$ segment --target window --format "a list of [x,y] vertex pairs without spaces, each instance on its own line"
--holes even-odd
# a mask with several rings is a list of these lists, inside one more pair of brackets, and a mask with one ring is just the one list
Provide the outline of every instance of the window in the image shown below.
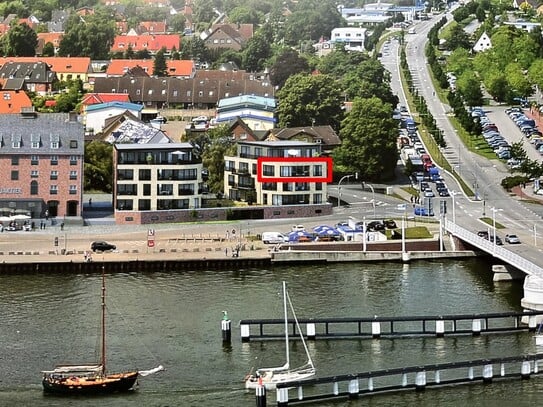
[[19,156],[15,155],[13,156],[11,156],[11,164],[14,165],[18,165],[19,163]]
[[140,169],[139,172],[139,180],[144,180],[148,181],[151,180],[151,170],[149,169]]
[[73,156],[70,156],[70,165],[77,165],[78,161],[78,158],[79,157],[71,155]]
[[39,156],[35,155],[32,155],[31,158],[31,165],[38,165],[39,163]]
[[77,171],[70,171],[69,179],[72,180],[76,180],[77,178]]
[[73,149],[77,148],[78,147],[78,143],[77,140],[70,140],[70,148]]
[[199,91],[198,94],[198,96],[203,97],[203,91]]
[[272,177],[275,176],[274,166],[270,165],[263,165],[263,174],[264,176],[268,176]]
[[173,92],[173,97],[177,97],[178,96],[178,92],[179,91],[175,90]]
[[50,179],[53,180],[57,180],[58,178],[58,171],[51,171],[50,175]]
[[31,173],[31,178],[38,178],[39,176],[39,171],[35,170],[32,170]]
[[136,95],[140,95],[141,94],[141,90],[139,89],[136,90]]
[[12,170],[11,173],[11,180],[18,180],[19,178],[19,171],[17,170]]
[[58,186],[56,185],[50,185],[50,191],[49,191],[51,195],[57,195],[58,193]]
[[50,148],[53,149],[58,149],[60,146],[60,137],[57,135],[51,135],[50,138]]
[[35,181],[31,181],[30,186],[30,194],[33,195],[38,195],[38,182],[34,180]]
[[20,148],[21,146],[21,136],[15,135],[13,135],[11,136],[12,148]]
[[313,168],[314,176],[317,176],[322,177],[323,173],[322,172],[322,165],[315,165]]
[[53,165],[58,165],[58,156],[54,155],[52,155],[50,159],[50,164]]
[[40,148],[41,144],[41,139],[39,135],[36,135],[32,134],[31,137],[31,148],[35,149]]
[[77,185],[70,185],[69,188],[69,193],[70,195],[74,195],[77,194]]

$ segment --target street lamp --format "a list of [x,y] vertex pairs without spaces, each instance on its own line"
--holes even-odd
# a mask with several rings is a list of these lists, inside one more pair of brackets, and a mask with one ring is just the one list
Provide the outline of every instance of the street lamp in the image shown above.
[[457,193],[456,191],[451,191],[450,194],[452,198],[452,214],[453,220],[452,220],[454,224],[456,224],[455,207],[455,197]]
[[492,207],[491,210],[493,214],[493,218],[492,216],[493,222],[493,250],[495,250],[496,244],[496,221],[495,216],[496,218],[496,212],[501,211],[501,209],[498,209],[494,207]]
[[363,185],[364,190],[366,185],[371,189],[372,193],[373,212],[373,214],[374,220],[376,217],[375,199],[375,194],[373,186],[364,182]]
[[341,203],[341,182],[346,179],[348,179],[353,176],[352,174],[350,175],[346,175],[342,177],[338,183],[338,205],[336,206],[340,207]]

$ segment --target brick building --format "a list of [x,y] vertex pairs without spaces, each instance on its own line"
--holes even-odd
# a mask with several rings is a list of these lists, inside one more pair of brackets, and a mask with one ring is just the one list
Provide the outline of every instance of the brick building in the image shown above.
[[30,109],[26,109],[20,114],[8,114],[0,115],[0,172],[4,174],[0,186],[0,208],[4,215],[8,212],[29,214],[33,218],[43,217],[47,210],[50,217],[77,217],[81,215],[82,190],[83,186],[84,134],[83,126],[77,121],[77,116],[64,114],[38,114]]

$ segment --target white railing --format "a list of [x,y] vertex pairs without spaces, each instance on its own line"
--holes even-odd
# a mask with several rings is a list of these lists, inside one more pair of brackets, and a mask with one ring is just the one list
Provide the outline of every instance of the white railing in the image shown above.
[[501,246],[496,245],[489,240],[485,239],[470,231],[446,219],[445,218],[444,225],[446,231],[468,243],[494,256],[495,257],[508,263],[529,275],[533,275],[543,280],[543,268],[521,256]]

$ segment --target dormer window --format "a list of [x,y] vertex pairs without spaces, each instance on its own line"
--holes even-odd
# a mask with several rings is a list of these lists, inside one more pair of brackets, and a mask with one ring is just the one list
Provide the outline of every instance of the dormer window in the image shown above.
[[17,149],[21,148],[21,136],[16,135],[12,135],[11,141],[12,143],[12,148],[16,148]]
[[31,148],[35,149],[40,148],[41,142],[40,136],[32,134],[31,137]]
[[58,149],[60,146],[60,140],[58,135],[51,135],[50,138],[50,148],[53,149]]

